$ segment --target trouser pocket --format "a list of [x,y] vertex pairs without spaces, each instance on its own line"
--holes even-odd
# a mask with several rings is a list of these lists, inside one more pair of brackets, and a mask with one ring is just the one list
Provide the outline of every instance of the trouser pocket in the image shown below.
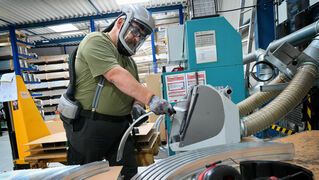
[[72,125],[73,125],[73,132],[76,132],[81,131],[84,126],[86,122],[86,119],[81,117],[79,118],[78,119],[74,121]]

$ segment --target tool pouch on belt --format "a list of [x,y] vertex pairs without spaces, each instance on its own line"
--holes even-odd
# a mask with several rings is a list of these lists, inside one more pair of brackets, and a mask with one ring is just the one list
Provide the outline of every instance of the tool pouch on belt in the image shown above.
[[71,54],[70,60],[69,63],[69,71],[70,81],[68,87],[67,92],[61,95],[60,100],[58,107],[60,118],[63,122],[68,124],[72,124],[73,121],[78,118],[81,108],[82,108],[80,103],[74,98],[75,87],[76,81],[75,67],[75,63],[77,51],[77,47]]
[[[58,107],[59,114],[62,121],[68,124],[70,124],[80,116],[80,111],[81,113],[82,108],[81,104],[74,98],[73,98],[68,95],[68,91],[61,96],[60,101]],[[92,119],[94,119],[95,110],[96,110],[101,92],[102,90],[105,79],[103,76],[100,76],[100,79],[97,86],[92,104],[92,112],[91,110]]]
[[59,101],[58,109],[60,117],[61,120],[66,123],[69,124],[73,123],[73,121],[79,117],[80,112],[82,108],[80,103],[76,100],[72,100],[67,94],[68,93],[65,93],[61,95],[60,102]]

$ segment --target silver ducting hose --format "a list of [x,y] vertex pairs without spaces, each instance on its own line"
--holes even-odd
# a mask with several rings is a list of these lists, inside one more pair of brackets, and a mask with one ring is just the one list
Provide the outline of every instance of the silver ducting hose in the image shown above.
[[[287,42],[295,46],[299,45],[310,40],[318,33],[319,33],[319,20],[299,30],[284,37],[280,39],[276,40],[269,44],[267,51],[273,52],[274,50],[285,42]],[[260,54],[264,54],[265,51],[261,49],[259,49],[254,52],[246,55],[243,59],[243,64],[247,64],[256,61],[260,55]]]
[[[250,96],[244,100],[237,104],[239,109],[239,113],[240,117],[241,117],[246,114],[263,105],[269,101],[269,100],[278,95],[281,91],[273,91],[269,92],[259,92],[254,94]],[[286,76],[282,73],[280,73],[280,75],[270,82],[269,85],[271,85],[286,82],[287,80]]]
[[263,108],[256,112],[246,117],[241,120],[242,136],[248,136],[256,133],[267,128],[271,125],[279,120],[300,103],[310,89],[313,85],[317,76],[317,71],[318,71],[317,67],[313,64],[308,64],[301,67],[298,71],[285,90],[275,99]]
[[266,49],[272,52],[278,47],[285,42],[287,42],[294,46],[297,46],[309,41],[319,33],[319,20],[305,27],[286,36],[280,39],[276,40],[269,44],[270,45]]
[[259,58],[263,58],[263,54],[264,55],[266,51],[262,49],[257,49],[255,52],[247,54],[247,55],[243,57],[243,64],[249,64],[247,63],[255,62],[257,60],[263,60]]

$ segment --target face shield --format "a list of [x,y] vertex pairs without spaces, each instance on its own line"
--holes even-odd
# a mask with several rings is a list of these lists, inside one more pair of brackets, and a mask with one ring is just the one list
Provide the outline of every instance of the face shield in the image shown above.
[[151,30],[148,26],[143,25],[143,23],[139,22],[137,21],[139,20],[131,20],[125,32],[124,31],[123,39],[127,47],[130,51],[135,53],[142,45],[152,32],[152,28]]
[[140,6],[130,5],[132,6],[126,6],[123,8],[123,12],[126,16],[124,24],[123,24],[119,33],[118,42],[118,49],[120,53],[121,54],[127,56],[131,56],[135,54],[136,52],[141,46],[149,36],[152,32],[155,26],[154,21],[151,15],[144,7]]

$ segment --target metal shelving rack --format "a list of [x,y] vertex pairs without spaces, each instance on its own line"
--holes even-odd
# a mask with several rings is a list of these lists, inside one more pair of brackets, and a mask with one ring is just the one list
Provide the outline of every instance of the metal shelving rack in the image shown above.
[[[32,72],[33,71],[38,71],[38,70],[31,68],[26,68],[20,67],[20,63],[19,62],[20,58],[25,59],[37,59],[37,57],[32,56],[25,54],[21,54],[18,52],[18,48],[17,43],[25,44],[26,45],[31,47],[35,47],[35,45],[21,40],[17,40],[17,39],[14,26],[9,26],[9,31],[10,41],[12,52],[12,57],[14,66],[14,70],[16,75],[20,75],[22,78],[22,71]],[[25,81],[25,83],[39,83],[41,82],[29,81]]]

